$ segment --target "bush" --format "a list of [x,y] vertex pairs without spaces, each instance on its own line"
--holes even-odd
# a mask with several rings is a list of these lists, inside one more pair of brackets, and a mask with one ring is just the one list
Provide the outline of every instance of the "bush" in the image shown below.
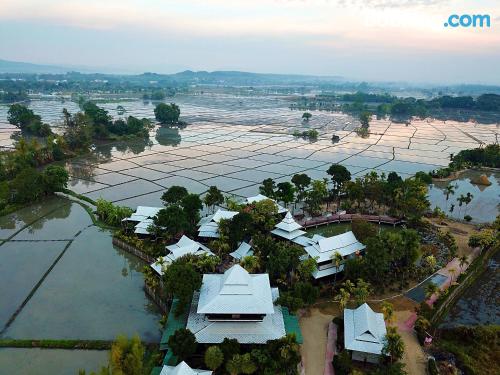
[[472,220],[472,217],[469,215],[465,215],[464,217],[464,221],[465,219],[468,223],[469,222]]
[[439,371],[437,366],[436,361],[433,357],[430,357],[428,361],[428,366],[427,364],[428,371],[430,375],[439,375]]
[[336,355],[334,357],[332,362],[335,372],[336,375],[348,375],[351,373],[352,367],[352,361],[349,353],[347,350],[343,350],[343,351]]

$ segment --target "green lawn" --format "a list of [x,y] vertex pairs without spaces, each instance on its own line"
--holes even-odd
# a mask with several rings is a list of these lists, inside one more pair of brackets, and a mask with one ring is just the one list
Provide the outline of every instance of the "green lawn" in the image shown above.
[[[307,236],[311,237],[315,234],[319,234],[328,237],[340,234],[347,232],[351,230],[351,223],[337,223],[335,224],[331,224],[320,226],[316,228],[311,228],[307,229]],[[373,224],[378,227],[380,231],[397,231],[401,230],[401,226],[392,227],[392,225],[388,225],[380,224],[382,225]]]

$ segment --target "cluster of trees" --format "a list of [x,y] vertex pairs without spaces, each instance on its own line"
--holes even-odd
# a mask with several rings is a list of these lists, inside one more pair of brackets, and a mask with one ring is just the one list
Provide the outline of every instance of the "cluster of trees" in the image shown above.
[[66,188],[69,177],[67,172],[63,167],[52,165],[41,171],[36,169],[55,160],[60,160],[63,156],[64,142],[59,136],[57,138],[50,136],[45,147],[35,140],[28,142],[23,138],[17,143],[13,151],[0,152],[0,211],[5,210],[5,212],[9,211],[10,206],[15,207],[15,205],[28,203],[55,192],[60,191]]
[[437,178],[442,178],[449,177],[453,172],[465,169],[471,167],[485,167],[500,168],[500,144],[490,144],[483,147],[473,149],[463,150],[456,155],[450,154],[450,162],[448,167],[439,169],[431,172],[431,176]]
[[295,137],[299,137],[312,141],[318,140],[317,139],[319,135],[318,131],[314,129],[310,129],[310,130],[303,131],[301,132],[297,130],[294,131],[293,136]]
[[97,214],[102,221],[109,225],[117,227],[120,226],[122,220],[131,216],[134,211],[131,208],[123,206],[118,206],[109,201],[100,198],[95,201],[96,210]]
[[337,202],[337,206],[341,206],[341,198],[345,200],[342,205],[347,211],[367,213],[381,212],[396,216],[403,216],[413,221],[419,220],[429,208],[430,204],[427,198],[427,185],[430,181],[430,176],[420,171],[415,177],[403,180],[397,173],[392,172],[387,175],[383,174],[379,175],[373,171],[361,178],[351,181],[351,174],[343,165],[334,164],[326,171],[331,177],[330,185],[326,180],[313,180],[305,174],[297,174],[293,176],[291,182],[282,182],[277,184],[270,178],[263,181],[259,189],[262,194],[286,204],[304,202],[305,208],[310,214],[314,215],[321,211],[321,207],[325,203]]
[[18,128],[23,132],[37,136],[44,137],[51,135],[52,133],[50,126],[47,124],[43,123],[40,116],[34,114],[32,110],[21,104],[12,104],[9,108],[7,118],[10,124],[14,125]]
[[[163,90],[155,90],[149,93],[144,93],[142,97],[145,101],[149,100],[156,101],[161,101],[165,99],[167,95],[165,91]],[[170,93],[168,94],[172,95],[174,94]]]
[[1,92],[0,90],[0,102],[3,103],[11,103],[20,102],[28,100],[28,96],[26,92],[24,91],[20,91],[12,92],[14,91]]
[[199,194],[189,193],[185,187],[174,185],[164,192],[161,198],[165,206],[153,219],[153,225],[148,229],[158,237],[163,237],[166,233],[170,238],[184,234],[182,233],[193,234],[196,229],[196,225],[200,218],[200,211],[203,207]]
[[[242,347],[237,340],[227,338],[220,344],[209,346],[204,350],[204,361],[207,368],[218,373],[225,372],[232,375],[245,374],[280,375],[297,375],[297,367],[301,360],[300,347],[296,340],[295,335],[287,335],[283,338],[269,341],[264,346],[246,348]],[[191,357],[201,349],[195,338],[194,334],[187,329],[182,328],[176,331],[169,339],[168,344],[171,349],[173,354],[180,360],[189,361]]]
[[160,103],[156,105],[154,111],[155,117],[158,122],[163,125],[175,125],[179,123],[180,109],[175,103],[168,104],[164,103]]

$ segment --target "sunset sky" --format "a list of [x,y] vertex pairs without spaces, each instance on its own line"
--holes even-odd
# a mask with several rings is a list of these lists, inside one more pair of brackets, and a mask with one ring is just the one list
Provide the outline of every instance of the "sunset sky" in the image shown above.
[[[237,70],[257,72],[332,75],[358,80],[439,82],[500,83],[500,0],[225,0],[0,0],[0,59],[47,64],[94,67],[98,70],[134,73],[148,71],[171,73],[183,70]],[[443,26],[449,15],[454,14],[490,14],[491,28],[447,28]]]

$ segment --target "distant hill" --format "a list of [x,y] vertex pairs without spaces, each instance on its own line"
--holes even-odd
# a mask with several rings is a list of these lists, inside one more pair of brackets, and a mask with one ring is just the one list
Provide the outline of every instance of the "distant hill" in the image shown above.
[[30,63],[4,60],[0,59],[0,73],[11,73],[40,74],[60,74],[65,73],[73,69],[50,65],[42,65]]

